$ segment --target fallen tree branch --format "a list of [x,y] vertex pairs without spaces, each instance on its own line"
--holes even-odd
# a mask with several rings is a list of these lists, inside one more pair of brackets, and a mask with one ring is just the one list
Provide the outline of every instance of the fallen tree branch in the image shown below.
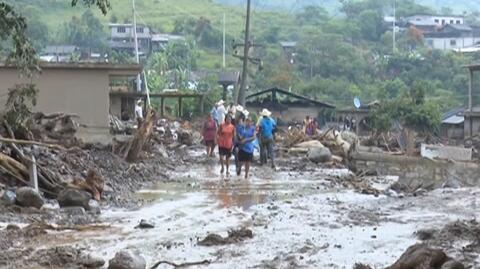
[[49,144],[35,141],[25,140],[14,139],[4,138],[0,138],[0,142],[12,143],[28,145],[36,145],[45,147],[50,148],[61,150],[65,150],[65,148],[59,145],[55,144]]
[[167,261],[159,261],[154,264],[150,269],[156,269],[159,265],[163,264],[167,264],[172,266],[176,268],[188,267],[196,265],[207,265],[211,263],[211,261],[209,260],[202,260],[204,261],[194,262],[189,262],[177,264],[173,262]]

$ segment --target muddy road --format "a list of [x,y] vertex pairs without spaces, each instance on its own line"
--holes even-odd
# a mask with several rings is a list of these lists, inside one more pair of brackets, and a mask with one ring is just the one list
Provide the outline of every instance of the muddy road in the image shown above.
[[[477,248],[465,253],[465,247],[472,244],[469,237],[458,240],[441,229],[456,221],[470,221],[479,217],[478,208],[480,189],[474,188],[442,189],[414,194],[401,194],[386,190],[395,178],[374,177],[370,184],[380,191],[380,195],[361,194],[338,183],[351,172],[345,169],[302,166],[300,161],[285,161],[277,171],[261,167],[254,167],[249,180],[234,176],[227,178],[220,176],[217,161],[198,156],[199,162],[177,167],[168,176],[173,180],[152,185],[137,192],[137,196],[146,202],[143,207],[133,210],[104,207],[94,229],[53,231],[35,237],[35,241],[28,243],[29,247],[37,249],[64,246],[71,246],[109,261],[119,250],[127,249],[140,253],[146,260],[149,267],[157,261],[164,260],[178,263],[210,260],[210,264],[197,267],[202,268],[352,268],[357,261],[377,268],[383,268],[391,264],[410,246],[420,241],[417,231],[428,230],[444,236],[429,240],[432,245],[444,247],[447,254],[475,268],[480,266]],[[199,242],[210,234],[216,234],[226,239],[230,230],[247,229],[252,231],[253,237],[247,237],[217,245],[201,246]],[[141,229],[137,227],[141,220],[153,225],[151,229]],[[161,265],[157,268],[173,268],[168,265]],[[0,223],[2,229],[10,223]],[[18,226],[27,225],[19,220]]]

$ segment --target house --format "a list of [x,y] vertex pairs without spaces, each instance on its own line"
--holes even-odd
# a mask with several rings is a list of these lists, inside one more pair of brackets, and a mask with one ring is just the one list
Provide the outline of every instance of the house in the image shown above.
[[432,49],[447,50],[457,50],[472,47],[476,45],[480,42],[480,28],[474,27],[464,24],[447,24],[438,30],[434,32],[424,33],[424,37],[425,43],[428,47]]
[[283,50],[284,55],[288,61],[289,63],[293,64],[294,62],[296,46],[297,46],[297,42],[295,41],[281,41],[280,44]]
[[480,104],[474,103],[475,99],[474,97],[478,95],[473,86],[475,77],[474,78],[475,72],[480,71],[480,63],[475,63],[470,65],[466,66],[469,72],[469,78],[468,99],[468,103],[467,108],[464,113],[464,134],[465,138],[471,137],[480,134]]
[[452,25],[457,24],[455,25],[460,25],[465,23],[464,17],[462,16],[450,15],[441,15],[421,14],[418,14],[403,18],[403,21],[415,25],[419,24],[426,25],[428,24],[431,25],[441,26],[449,24]]
[[179,35],[165,34],[152,34],[152,40],[151,38],[152,46],[152,50],[155,51],[160,51],[162,50],[171,42],[177,41],[186,39],[184,37]]
[[[46,113],[64,112],[77,115],[81,127],[76,134],[86,142],[109,142],[109,113],[112,106],[118,105],[110,99],[111,90],[127,90],[134,85],[129,82],[141,72],[141,65],[118,65],[103,63],[48,63],[44,62],[40,64],[41,72],[32,79],[39,91],[34,111],[40,111]],[[30,83],[30,80],[19,76],[18,70],[13,66],[0,63],[0,92],[2,96],[7,95],[9,89],[20,83]],[[5,103],[0,102],[0,111],[5,107]]]
[[76,53],[80,53],[80,48],[74,45],[50,45],[45,48],[40,57],[40,60],[47,62],[69,62],[73,59],[72,58]]
[[465,108],[463,107],[459,107],[446,112],[442,116],[441,121],[440,136],[449,139],[462,139],[463,141],[464,135],[464,126],[465,116],[464,118]]
[[246,97],[246,107],[252,112],[258,112],[265,108],[269,109],[280,124],[283,123],[300,123],[308,116],[316,118],[325,116],[327,110],[333,109],[336,107],[327,103],[316,100],[278,88],[272,88],[267,90],[261,91],[250,95]]
[[[124,24],[114,23],[109,23],[110,36],[108,44],[111,49],[116,50],[125,51],[133,54],[135,52],[135,48],[134,39],[135,37],[133,29],[133,24],[129,23]],[[152,36],[151,29],[147,26],[138,24],[136,28],[139,52],[140,51],[147,54],[151,51],[151,46]]]

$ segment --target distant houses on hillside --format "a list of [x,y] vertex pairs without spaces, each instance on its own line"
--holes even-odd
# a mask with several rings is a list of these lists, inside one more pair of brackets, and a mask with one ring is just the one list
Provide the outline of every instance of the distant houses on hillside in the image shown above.
[[[136,28],[139,52],[143,55],[148,55],[153,52],[162,50],[170,41],[183,40],[183,36],[167,34],[162,34],[156,33],[148,26],[139,24]],[[109,26],[110,35],[108,43],[109,48],[116,51],[125,52],[129,53],[133,55],[135,52],[135,47],[133,25],[129,23],[126,24],[110,23]]]
[[[415,29],[421,32],[424,38],[425,45],[431,49],[444,50],[453,50],[459,52],[471,52],[480,50],[480,28],[471,26],[466,23],[463,16],[453,15],[440,15],[418,14],[403,18],[397,21],[396,25],[400,30]],[[390,17],[386,17],[385,21],[390,24],[392,21]]]

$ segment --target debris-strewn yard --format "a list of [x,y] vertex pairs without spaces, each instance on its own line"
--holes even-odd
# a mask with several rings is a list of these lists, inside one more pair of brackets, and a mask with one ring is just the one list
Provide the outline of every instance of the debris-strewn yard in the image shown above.
[[1,153],[24,165],[17,152],[36,159],[40,172],[58,180],[58,194],[44,189],[45,185],[41,185],[39,194],[32,193],[26,183],[29,175],[19,173],[22,178],[10,177],[2,170],[2,194],[0,222],[0,268],[166,268],[187,266],[205,268],[387,268],[395,269],[416,268],[465,268],[479,266],[478,229],[476,203],[480,189],[473,187],[439,188],[434,190],[399,188],[402,183],[397,177],[376,175],[367,171],[352,172],[347,168],[348,156],[355,141],[353,135],[329,131],[311,139],[294,132],[279,135],[277,169],[254,166],[250,180],[234,176],[226,178],[220,175],[217,159],[206,157],[198,133],[188,124],[165,123],[146,140],[137,162],[127,162],[124,155],[114,153],[114,145],[64,145],[61,140],[49,141],[47,147],[45,139],[36,139],[38,144],[20,143],[18,139],[2,143]]

